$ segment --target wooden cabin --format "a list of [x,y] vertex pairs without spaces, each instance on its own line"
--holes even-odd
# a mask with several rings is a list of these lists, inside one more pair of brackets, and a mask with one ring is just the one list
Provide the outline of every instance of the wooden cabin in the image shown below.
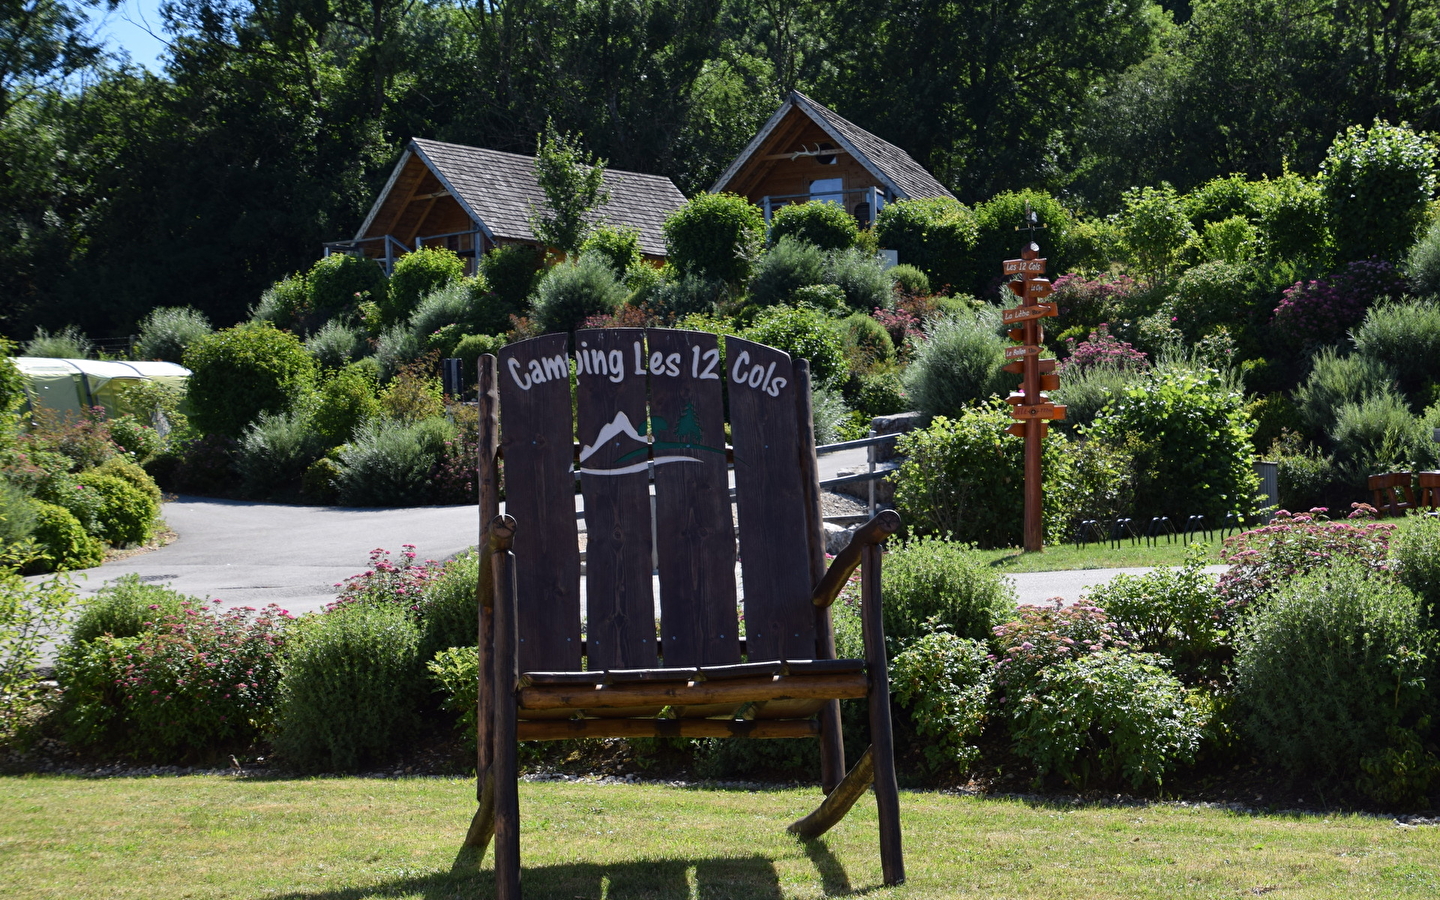
[[905,151],[873,135],[797,91],[793,91],[711,189],[713,193],[730,192],[742,195],[763,209],[768,223],[774,210],[788,204],[818,200],[838,203],[852,213],[863,228],[869,225],[883,204],[901,199],[950,198],[954,196]]
[[[468,146],[416,138],[409,143],[353,240],[324,244],[326,256],[333,252],[357,253],[378,261],[389,275],[397,257],[422,246],[445,247],[467,260],[468,271],[473,274],[480,255],[500,244],[517,243],[539,246],[528,222],[536,209],[544,209],[546,200],[535,174],[533,157]],[[662,261],[667,253],[661,228],[666,218],[686,201],[676,186],[667,177],[608,169],[603,176],[609,199],[596,213],[610,226],[636,228],[641,252],[652,261]]]

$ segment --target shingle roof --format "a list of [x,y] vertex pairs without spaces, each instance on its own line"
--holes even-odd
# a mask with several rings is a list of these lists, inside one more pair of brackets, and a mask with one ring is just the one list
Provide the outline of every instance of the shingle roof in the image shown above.
[[[481,148],[417,138],[410,145],[466,209],[494,238],[536,241],[528,220],[535,208],[544,208],[545,196],[536,179],[532,157]],[[667,253],[661,228],[666,218],[686,201],[683,195],[669,178],[606,168],[603,181],[610,200],[597,211],[610,225],[637,228],[642,252],[660,257]]]
[[769,134],[791,108],[799,108],[901,198],[916,199],[941,197],[953,199],[953,195],[904,150],[875,136],[798,91],[792,91],[779,109],[715,184],[711,191],[722,191],[759,148]]

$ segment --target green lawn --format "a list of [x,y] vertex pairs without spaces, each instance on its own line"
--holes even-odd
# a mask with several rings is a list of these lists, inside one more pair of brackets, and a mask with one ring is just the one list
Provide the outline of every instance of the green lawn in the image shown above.
[[1190,546],[1198,546],[1205,551],[1205,564],[1220,564],[1219,552],[1223,544],[1218,531],[1208,540],[1200,536],[1188,546],[1177,536],[1170,544],[1161,539],[1156,545],[1123,541],[1117,549],[1105,544],[1090,543],[1079,549],[1073,544],[1049,546],[1041,553],[1026,553],[1017,548],[978,551],[995,568],[1008,573],[1144,566],[1181,565]]
[[[787,836],[783,827],[819,799],[818,789],[749,791],[542,783],[521,785],[526,898],[810,898],[860,893],[901,897],[1067,898],[1434,897],[1440,894],[1440,827],[1401,828],[1386,820],[1348,816],[1258,816],[1164,806],[1149,808],[1074,808],[916,793],[901,794],[909,884],[896,890],[881,889],[873,801],[864,798],[846,821],[820,841],[805,844]],[[490,873],[455,853],[472,811],[473,787],[464,781],[343,779],[252,781],[208,777],[96,780],[54,777],[0,778],[0,897],[18,898],[289,898],[293,900],[492,897]]]

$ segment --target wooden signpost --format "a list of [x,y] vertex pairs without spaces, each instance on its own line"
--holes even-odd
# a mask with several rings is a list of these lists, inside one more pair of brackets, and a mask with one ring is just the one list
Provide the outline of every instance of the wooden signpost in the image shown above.
[[1008,288],[1022,300],[1020,306],[1002,311],[1003,322],[1019,326],[1010,330],[1010,337],[1022,345],[1005,349],[1005,371],[1022,375],[1022,389],[1006,398],[1012,407],[1011,414],[1018,421],[1007,428],[1010,433],[1024,438],[1024,545],[1027,552],[1043,551],[1042,490],[1042,442],[1050,420],[1064,420],[1066,407],[1052,403],[1041,391],[1057,389],[1056,360],[1040,358],[1043,333],[1042,319],[1058,315],[1057,305],[1042,301],[1054,292],[1050,281],[1043,277],[1047,261],[1039,256],[1039,246],[1034,241],[1035,216],[1027,210],[1027,223],[1032,234],[1019,259],[1005,260],[1002,268],[1006,275],[1020,275],[1021,279],[1008,282]]

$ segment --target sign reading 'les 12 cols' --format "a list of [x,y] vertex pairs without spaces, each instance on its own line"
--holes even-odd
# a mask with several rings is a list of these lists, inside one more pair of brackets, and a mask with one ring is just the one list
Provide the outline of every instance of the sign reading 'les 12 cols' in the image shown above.
[[[646,352],[641,341],[633,341],[631,359],[617,347],[608,351],[592,348],[583,340],[574,356],[577,373],[589,376],[602,376],[617,384],[629,377],[679,377],[683,374],[698,380],[719,380],[719,350],[692,346],[689,360],[684,359],[680,353]],[[506,363],[507,373],[517,387],[524,391],[553,380],[568,378],[569,368],[565,354],[557,354],[547,357],[533,358],[526,362],[512,356]],[[771,397],[778,397],[788,382],[786,378],[775,376],[776,363],[772,362],[767,366],[753,362],[748,351],[741,350],[730,366],[730,381],[736,385],[759,390]]]

